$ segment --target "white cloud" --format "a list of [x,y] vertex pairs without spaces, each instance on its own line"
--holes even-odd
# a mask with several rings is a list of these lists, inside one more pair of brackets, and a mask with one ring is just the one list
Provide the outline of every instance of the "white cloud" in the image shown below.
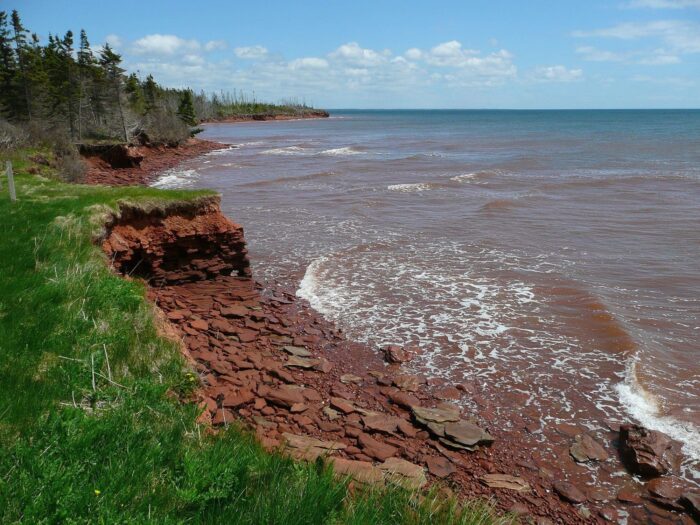
[[370,49],[363,48],[356,42],[352,42],[342,45],[328,55],[330,59],[340,60],[358,66],[372,67],[380,65],[386,62],[391,55],[391,52],[387,50],[381,51],[377,51]]
[[329,67],[328,61],[322,58],[312,57],[308,57],[304,58],[296,59],[289,63],[289,67],[292,69],[325,69]]
[[700,53],[700,25],[682,20],[662,20],[662,21],[622,23],[612,27],[589,31],[575,31],[572,36],[580,38],[598,37],[625,40],[633,40],[647,38],[654,38],[659,39],[674,52],[685,53]]
[[517,69],[513,63],[513,55],[506,50],[501,50],[482,56],[479,50],[465,49],[459,41],[451,40],[437,45],[428,50],[421,50],[417,48],[412,48],[406,51],[404,55],[407,59],[424,62],[428,66],[456,69],[454,73],[445,77],[455,84],[473,84],[475,78],[481,77],[485,85],[492,85],[500,79],[517,76]]
[[121,47],[122,45],[122,40],[118,35],[114,34],[110,34],[105,37],[105,42],[111,46],[112,48],[117,49]]
[[411,60],[420,60],[423,56],[423,54],[421,50],[416,48],[410,48],[412,49],[408,49],[405,53],[405,57]]
[[576,48],[576,53],[582,56],[583,59],[588,61],[603,62],[617,62],[625,60],[627,58],[624,54],[603,50],[590,46],[580,46]]
[[580,69],[569,69],[562,65],[556,65],[552,66],[547,66],[537,67],[532,73],[531,78],[536,81],[541,82],[570,82],[582,79],[583,75],[583,71]]
[[223,40],[213,40],[207,42],[203,48],[207,51],[211,51],[224,49],[227,47],[227,43]]
[[670,9],[700,8],[700,0],[633,0],[622,5],[625,7],[630,8]]
[[194,40],[186,40],[174,35],[151,34],[137,40],[132,44],[131,52],[138,55],[173,55],[178,53],[199,51],[201,47],[198,41]]
[[256,60],[268,57],[268,50],[264,46],[258,45],[253,46],[236,47],[234,50],[235,55],[239,58],[251,60]]

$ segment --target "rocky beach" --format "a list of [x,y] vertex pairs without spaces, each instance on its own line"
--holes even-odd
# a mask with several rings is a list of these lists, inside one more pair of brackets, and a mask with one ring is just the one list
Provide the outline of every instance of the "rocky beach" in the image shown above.
[[[469,400],[479,400],[479,383],[454,383],[410,371],[410,361],[422,351],[417,347],[392,345],[380,349],[347,340],[339,329],[321,317],[287,285],[257,282],[251,272],[242,227],[222,215],[217,198],[205,198],[196,204],[148,211],[125,205],[108,225],[101,245],[116,271],[149,282],[149,297],[161,312],[165,332],[182,342],[182,352],[195,367],[201,387],[196,395],[203,411],[201,418],[215,427],[240,423],[250,427],[267,449],[282,449],[303,460],[327,459],[338,473],[351,476],[357,483],[399,482],[415,488],[435,484],[462,497],[490,499],[502,510],[539,523],[611,522],[616,523],[691,523],[698,511],[698,499],[692,488],[673,476],[678,467],[678,446],[662,435],[636,426],[611,424],[604,436],[573,424],[543,430],[558,445],[559,454],[540,453],[531,433],[540,432],[523,421],[505,429],[487,403],[476,410],[464,408]],[[589,465],[597,465],[600,484],[588,481]],[[621,476],[622,460],[637,477]],[[102,182],[124,183],[120,170],[113,181],[103,178]],[[154,158],[151,166],[163,166]]]

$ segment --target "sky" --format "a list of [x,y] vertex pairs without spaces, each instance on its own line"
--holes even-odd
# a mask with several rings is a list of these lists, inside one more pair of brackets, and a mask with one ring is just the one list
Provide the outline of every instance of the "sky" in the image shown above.
[[507,0],[473,1],[315,0],[299,2],[264,0],[255,2],[193,0],[0,0],[0,10],[18,10],[26,26],[41,37],[85,29],[94,49],[108,42],[122,55],[126,69],[143,77],[151,73],[159,83],[172,87],[188,87],[209,92],[239,90],[266,102],[293,99],[326,108],[495,108],[499,109],[614,108],[700,108],[700,0]]

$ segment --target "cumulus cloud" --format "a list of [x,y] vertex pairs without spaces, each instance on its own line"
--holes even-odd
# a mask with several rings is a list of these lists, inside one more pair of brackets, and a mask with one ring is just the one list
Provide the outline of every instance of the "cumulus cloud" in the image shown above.
[[118,35],[114,34],[110,34],[105,37],[105,42],[111,46],[112,48],[117,49],[121,47],[122,45],[122,40]]
[[213,40],[208,42],[207,42],[203,48],[207,51],[212,51],[226,49],[227,45],[227,43],[223,40]]
[[255,60],[264,58],[268,56],[268,50],[264,46],[258,45],[253,46],[236,47],[234,50],[235,55],[239,58],[251,60]]
[[175,35],[152,34],[136,40],[131,47],[131,52],[138,55],[173,55],[178,53],[199,51],[201,47],[198,41],[183,39]]
[[289,67],[292,69],[325,69],[329,67],[328,61],[322,58],[312,57],[308,57],[304,58],[296,59],[289,63]]
[[379,51],[361,47],[357,42],[351,42],[342,45],[328,55],[332,59],[343,61],[355,65],[369,67],[381,65],[391,56],[391,52],[387,50]]
[[537,67],[532,73],[531,78],[536,81],[541,82],[569,82],[581,80],[583,76],[583,71],[580,69],[569,69],[562,65],[556,65],[552,66],[545,66]]

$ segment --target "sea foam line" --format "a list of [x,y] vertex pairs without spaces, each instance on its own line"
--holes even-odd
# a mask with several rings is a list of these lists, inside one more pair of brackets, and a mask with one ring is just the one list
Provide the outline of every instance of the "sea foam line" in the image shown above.
[[679,421],[672,417],[659,415],[659,404],[653,395],[643,389],[637,380],[636,374],[637,358],[632,358],[627,362],[624,382],[617,384],[616,389],[618,393],[620,402],[630,415],[647,428],[661,432],[681,442],[683,446],[683,451],[686,456],[700,462],[700,428],[689,422]]

